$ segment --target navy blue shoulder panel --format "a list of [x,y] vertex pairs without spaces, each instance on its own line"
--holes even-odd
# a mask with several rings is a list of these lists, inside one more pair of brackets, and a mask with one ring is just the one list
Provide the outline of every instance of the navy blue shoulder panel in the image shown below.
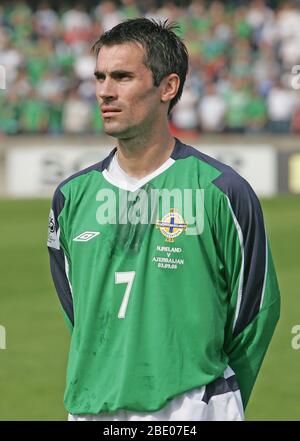
[[252,321],[259,311],[264,288],[264,284],[267,268],[267,249],[266,236],[262,211],[258,198],[249,183],[230,167],[202,153],[190,146],[182,143],[177,139],[172,156],[173,159],[183,159],[193,155],[202,161],[218,169],[221,173],[212,183],[228,197],[232,210],[241,230],[243,238],[243,245],[244,262],[242,296],[239,313],[234,330],[234,335],[239,334]]
[[236,171],[229,166],[203,153],[191,146],[183,143],[175,137],[176,141],[171,157],[173,160],[184,159],[188,157],[193,156],[215,168],[221,172],[230,172],[239,176]]
[[213,182],[228,198],[230,202],[231,208],[242,232],[244,260],[243,277],[242,295],[239,313],[234,330],[234,336],[243,331],[251,322],[259,312],[264,289],[267,266],[267,243],[263,215],[259,201],[255,193],[252,188],[246,180],[238,175],[223,173]]
[[90,166],[73,174],[64,180],[59,184],[55,190],[52,201],[52,208],[57,219],[64,206],[65,201],[65,197],[61,191],[61,188],[66,184],[72,180],[80,176],[88,173],[94,170],[98,171],[100,173],[107,168],[111,160],[117,149],[116,146],[109,154],[108,156],[101,161]]
[[115,147],[109,154],[108,156],[101,161],[90,166],[73,174],[60,183],[57,188],[59,189],[67,183],[72,180],[80,176],[88,173],[91,171],[95,170],[101,173],[105,169],[107,168],[115,153],[117,149],[117,147]]

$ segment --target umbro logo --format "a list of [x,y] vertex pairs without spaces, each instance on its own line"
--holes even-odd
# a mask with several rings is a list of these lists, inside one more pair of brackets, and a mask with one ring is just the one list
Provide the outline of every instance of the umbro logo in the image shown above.
[[73,241],[85,242],[90,240],[99,235],[101,233],[99,232],[95,232],[87,231],[83,233],[82,233],[78,236],[73,239]]

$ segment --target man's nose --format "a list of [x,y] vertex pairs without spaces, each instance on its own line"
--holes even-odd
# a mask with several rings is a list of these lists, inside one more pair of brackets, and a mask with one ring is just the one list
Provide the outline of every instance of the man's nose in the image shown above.
[[107,77],[103,80],[102,81],[97,83],[96,90],[97,95],[101,100],[106,101],[109,99],[113,99],[117,96],[116,92],[116,88],[113,80]]

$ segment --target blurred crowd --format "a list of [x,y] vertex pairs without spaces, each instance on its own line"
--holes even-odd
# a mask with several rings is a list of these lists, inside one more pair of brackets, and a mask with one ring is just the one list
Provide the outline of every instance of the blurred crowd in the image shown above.
[[[101,133],[103,128],[95,96],[94,72],[95,58],[91,51],[91,46],[102,33],[125,19],[143,16],[160,20],[168,19],[180,23],[180,36],[184,39],[190,54],[190,68],[182,98],[172,112],[170,123],[175,131],[202,132],[234,132],[243,133],[274,132],[279,133],[300,132],[300,65],[300,2],[290,1],[282,2],[277,8],[271,8],[265,0],[255,0],[247,2],[229,2],[193,0],[180,7],[180,2],[147,0],[121,0],[117,3],[110,0],[103,0],[93,7],[85,7],[83,2],[67,8],[62,4],[58,9],[46,2],[33,9],[24,2],[0,2],[0,64],[6,69],[6,90],[0,90],[0,134],[43,133],[55,134],[68,133]],[[299,81],[292,73],[299,73]]]

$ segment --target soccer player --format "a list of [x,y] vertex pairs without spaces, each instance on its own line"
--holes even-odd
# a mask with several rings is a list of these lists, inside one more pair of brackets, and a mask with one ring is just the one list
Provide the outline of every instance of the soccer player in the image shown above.
[[66,179],[56,189],[50,214],[48,243],[53,279],[67,321],[72,332],[64,401],[71,420],[242,420],[247,403],[278,319],[280,305],[278,285],[266,235],[260,204],[250,185],[232,169],[172,137],[168,125],[168,115],[181,96],[188,65],[187,49],[176,35],[173,26],[139,18],[121,23],[103,34],[93,47],[96,57],[96,92],[106,133],[117,139],[117,145],[104,160]]

